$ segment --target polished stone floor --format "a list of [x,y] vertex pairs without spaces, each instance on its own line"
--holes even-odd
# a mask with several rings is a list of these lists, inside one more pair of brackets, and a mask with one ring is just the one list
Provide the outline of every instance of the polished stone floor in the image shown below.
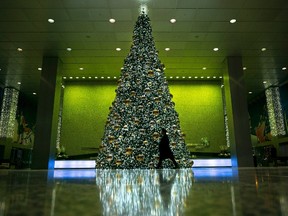
[[0,170],[0,216],[15,215],[28,216],[37,215],[58,216],[121,215],[149,216],[154,215],[160,216],[197,215],[217,215],[221,216],[230,215],[244,216],[249,215],[269,215],[273,216],[284,215],[288,216],[288,168],[243,168],[239,169],[223,168],[194,168],[188,169],[170,170],[166,169],[160,170],[97,170],[89,169],[83,170],[75,169],[47,171],[23,170]]

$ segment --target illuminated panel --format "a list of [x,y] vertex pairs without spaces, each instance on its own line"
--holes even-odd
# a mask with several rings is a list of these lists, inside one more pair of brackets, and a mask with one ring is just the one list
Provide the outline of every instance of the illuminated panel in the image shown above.
[[231,163],[231,159],[195,159],[193,160],[194,162],[193,167],[231,167],[232,165]]
[[[93,160],[55,160],[55,169],[71,169],[76,168],[80,169],[85,168],[94,169],[95,167],[95,161]],[[193,159],[194,163],[193,167],[191,168],[198,167],[231,167],[231,159]]]
[[62,169],[67,168],[65,169],[82,168],[95,168],[95,161],[93,160],[55,160],[55,163],[54,168],[57,169]]
[[0,137],[11,138],[13,138],[15,125],[16,114],[18,102],[19,91],[13,88],[4,88],[3,102],[2,104],[0,120]]
[[280,98],[279,87],[271,87],[265,90],[265,92],[267,105],[269,120],[271,132],[272,136],[284,135],[286,134],[285,129],[284,119],[282,110],[282,106],[280,100]]

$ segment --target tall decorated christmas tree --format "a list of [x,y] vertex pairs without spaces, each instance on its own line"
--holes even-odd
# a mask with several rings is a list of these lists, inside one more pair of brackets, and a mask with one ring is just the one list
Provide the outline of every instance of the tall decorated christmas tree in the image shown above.
[[[96,160],[96,168],[113,169],[143,169],[156,167],[159,160],[159,143],[161,136],[161,129],[165,128],[169,137],[171,149],[180,168],[188,168],[192,166],[192,162],[184,140],[184,134],[181,132],[179,118],[174,106],[173,97],[170,93],[164,72],[164,66],[159,59],[158,55],[152,35],[152,29],[150,25],[150,20],[147,14],[141,13],[139,16],[133,31],[133,42],[129,53],[125,60],[118,83],[116,93],[116,97],[109,110],[110,110],[105,127],[105,131],[101,142],[99,155]],[[168,159],[163,162],[163,167],[168,168],[174,167],[171,161]]]

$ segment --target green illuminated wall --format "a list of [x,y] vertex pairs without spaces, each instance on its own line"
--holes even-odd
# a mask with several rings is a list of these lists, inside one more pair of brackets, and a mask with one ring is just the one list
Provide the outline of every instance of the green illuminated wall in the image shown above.
[[[66,83],[64,93],[62,129],[61,132],[61,145],[65,146],[68,155],[76,155],[90,153],[92,151],[83,150],[83,147],[98,147],[104,132],[104,127],[109,111],[110,106],[115,97],[115,90],[117,87],[115,82],[102,82],[74,82]],[[194,151],[209,152],[219,152],[219,145],[225,144],[224,124],[223,115],[223,108],[220,84],[217,82],[183,82],[169,81],[170,92],[174,95],[173,100],[176,105],[176,110],[179,114],[180,122],[182,131],[186,134],[186,144],[199,143],[202,137],[208,137],[210,143],[210,147]]]

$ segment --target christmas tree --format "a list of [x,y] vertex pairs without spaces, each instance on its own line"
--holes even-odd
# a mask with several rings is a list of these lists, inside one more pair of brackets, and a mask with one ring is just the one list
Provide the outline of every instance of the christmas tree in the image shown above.
[[[150,24],[150,20],[147,14],[141,12],[135,25],[133,33],[133,42],[129,53],[125,60],[118,83],[116,93],[116,97],[109,110],[110,110],[105,127],[105,131],[100,146],[100,151],[96,161],[96,168],[113,169],[131,169],[138,168],[143,169],[156,167],[159,160],[159,143],[161,136],[161,129],[165,128],[169,137],[171,149],[180,168],[187,168],[191,167],[193,162],[190,159],[190,154],[185,144],[184,135],[181,131],[178,114],[175,110],[175,105],[172,99],[164,72],[164,66],[159,59],[158,55],[152,35],[152,29]],[[170,160],[163,161],[163,167],[170,168],[174,167]]]

